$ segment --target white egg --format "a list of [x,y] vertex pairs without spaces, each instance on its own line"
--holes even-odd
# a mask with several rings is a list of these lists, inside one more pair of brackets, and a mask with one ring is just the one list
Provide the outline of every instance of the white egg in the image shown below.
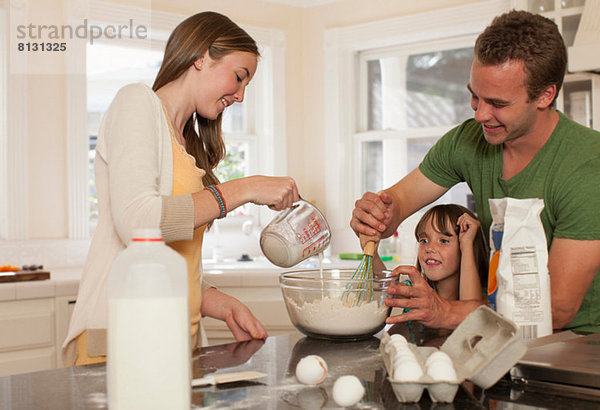
[[428,366],[427,367],[427,372],[434,380],[439,381],[456,381],[457,377],[456,373],[452,364],[443,360],[435,361]]
[[396,349],[395,356],[401,356],[399,355],[415,357],[415,355],[413,351],[410,348],[406,347],[404,348]]
[[351,406],[359,402],[362,398],[365,392],[365,388],[359,379],[353,375],[346,375],[338,378],[335,382],[333,388],[333,398],[336,404],[343,407]]
[[396,381],[417,381],[423,376],[423,371],[419,363],[415,360],[406,360],[398,363],[394,368],[393,375],[393,379]]
[[417,359],[412,352],[398,352],[397,354],[393,356],[392,361],[392,362],[395,368],[398,364],[408,360],[412,361],[417,362]]
[[426,360],[426,361],[425,365],[428,366],[432,363],[437,361],[441,361],[442,360],[447,362],[448,363],[452,364],[452,359],[444,352],[440,350],[441,351],[436,351],[430,355],[429,356]]
[[390,341],[393,342],[406,344],[408,343],[405,337],[399,334],[394,334],[390,336]]
[[321,383],[326,378],[328,370],[326,362],[320,356],[314,355],[309,355],[300,360],[297,365],[295,374],[298,381],[304,384],[315,385]]

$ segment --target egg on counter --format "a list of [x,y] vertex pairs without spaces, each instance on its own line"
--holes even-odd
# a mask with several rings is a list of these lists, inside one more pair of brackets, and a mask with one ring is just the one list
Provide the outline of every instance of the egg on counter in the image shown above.
[[295,374],[298,381],[303,384],[314,385],[318,384],[324,381],[327,375],[328,371],[327,365],[325,361],[322,357],[315,355],[309,355],[300,360],[297,365]]
[[346,375],[338,378],[335,382],[333,388],[333,398],[336,404],[342,407],[352,406],[361,400],[365,392],[365,388],[359,379],[353,375]]

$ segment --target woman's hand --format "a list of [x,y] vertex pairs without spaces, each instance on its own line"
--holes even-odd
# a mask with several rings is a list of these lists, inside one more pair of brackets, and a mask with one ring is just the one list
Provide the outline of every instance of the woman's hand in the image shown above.
[[252,181],[251,186],[252,191],[251,196],[251,202],[258,205],[267,205],[270,209],[279,211],[291,207],[293,203],[300,199],[297,186],[293,178],[289,177],[252,176],[248,178]]
[[480,227],[480,222],[475,218],[466,213],[465,213],[459,217],[457,223],[459,227],[459,243],[462,252],[465,246],[472,246],[475,238]]
[[268,335],[260,321],[255,317],[245,305],[238,300],[214,288],[210,288],[203,294],[201,310],[202,315],[225,321],[237,342],[255,339],[265,339]]
[[237,305],[233,307],[225,319],[226,324],[238,342],[256,339],[264,339],[268,336],[266,331],[260,322],[250,311],[247,307],[236,299]]

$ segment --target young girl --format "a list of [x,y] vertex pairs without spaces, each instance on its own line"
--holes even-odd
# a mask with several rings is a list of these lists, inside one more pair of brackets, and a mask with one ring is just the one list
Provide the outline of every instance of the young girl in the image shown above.
[[[483,231],[477,217],[469,210],[461,206],[453,204],[444,204],[432,207],[425,213],[416,226],[415,231],[415,236],[418,242],[417,267],[440,296],[448,300],[482,300],[484,296],[481,285],[486,283],[488,270],[488,258],[489,252]],[[374,259],[374,270],[383,269],[383,263],[377,255]]]

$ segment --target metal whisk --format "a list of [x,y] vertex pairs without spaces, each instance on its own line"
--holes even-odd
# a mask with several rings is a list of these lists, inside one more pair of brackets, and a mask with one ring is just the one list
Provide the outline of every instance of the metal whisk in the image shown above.
[[366,243],[363,252],[363,257],[358,267],[353,274],[351,278],[352,281],[346,284],[344,293],[342,295],[343,304],[347,306],[359,306],[364,302],[370,303],[373,298],[373,257],[376,247],[376,242],[370,241]]

